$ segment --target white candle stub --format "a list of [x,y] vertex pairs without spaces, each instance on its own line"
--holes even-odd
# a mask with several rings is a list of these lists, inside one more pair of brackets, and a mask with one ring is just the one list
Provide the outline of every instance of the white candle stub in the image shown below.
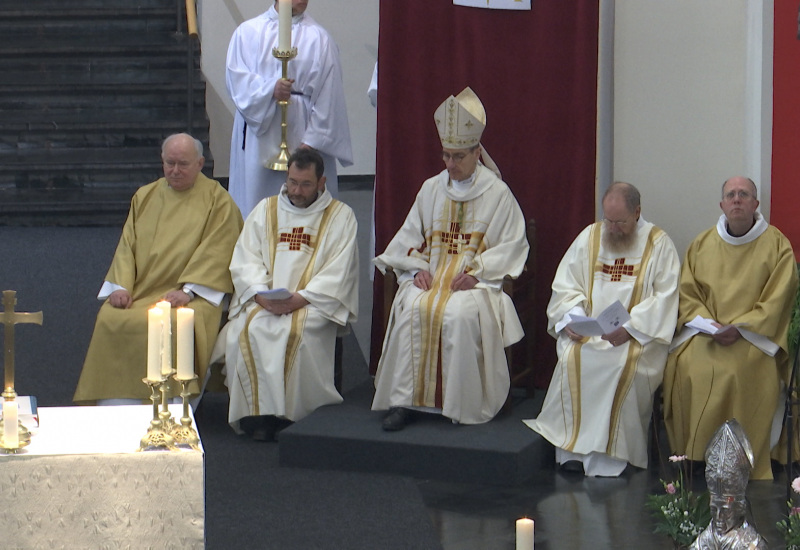
[[161,380],[161,367],[162,325],[163,311],[158,307],[153,307],[148,310],[148,327],[147,360],[147,379],[153,382],[157,382]]
[[527,518],[521,518],[516,521],[516,550],[534,550],[534,520]]
[[191,380],[194,376],[194,309],[183,307],[177,309],[176,313],[177,325],[177,347],[176,351],[177,373],[178,380]]
[[2,410],[3,412],[4,434],[4,443],[6,448],[17,448],[19,444],[18,417],[18,404],[14,401],[4,401]]

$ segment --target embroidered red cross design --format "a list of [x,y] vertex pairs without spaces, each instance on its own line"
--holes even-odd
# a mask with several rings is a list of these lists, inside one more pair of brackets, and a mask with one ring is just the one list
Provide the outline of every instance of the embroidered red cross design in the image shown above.
[[289,251],[295,251],[300,250],[302,243],[310,247],[311,239],[311,235],[304,233],[304,227],[293,227],[290,233],[281,233],[280,235],[279,242],[285,242],[289,243]]
[[441,242],[447,246],[447,253],[457,255],[461,253],[463,246],[469,243],[471,239],[471,233],[461,233],[461,228],[459,222],[450,222],[450,232],[442,232],[441,237]]
[[634,274],[634,265],[625,265],[625,258],[619,258],[614,260],[614,265],[610,266],[604,263],[603,266],[602,273],[611,275],[611,281],[620,281],[622,276],[622,275],[631,276]]

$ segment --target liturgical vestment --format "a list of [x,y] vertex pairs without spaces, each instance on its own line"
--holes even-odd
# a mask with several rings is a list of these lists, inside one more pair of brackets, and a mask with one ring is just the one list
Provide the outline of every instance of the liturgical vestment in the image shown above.
[[[278,195],[287,173],[266,168],[269,160],[278,153],[281,142],[281,109],[273,95],[275,85],[282,75],[281,61],[273,56],[272,51],[278,44],[278,15],[273,5],[264,13],[241,24],[233,34],[228,49],[226,67],[226,85],[236,108],[231,143],[229,191],[245,217],[263,197]],[[324,158],[326,187],[335,197],[338,190],[336,160],[344,166],[352,165],[353,157],[338,48],[328,32],[307,14],[292,17],[291,44],[297,48],[297,56],[288,63],[288,78],[293,79],[291,98],[287,110],[287,139],[289,151],[293,151],[302,144],[312,147]]]
[[725,325],[734,324],[766,338],[779,347],[774,355],[767,354],[743,337],[730,346],[719,345],[708,335],[696,334],[672,352],[665,372],[664,387],[665,422],[673,452],[687,455],[690,460],[702,461],[709,440],[722,423],[733,418],[740,422],[751,444],[756,459],[751,479],[771,479],[770,448],[778,437],[771,437],[771,429],[779,402],[782,383],[788,382],[787,332],[798,283],[794,254],[788,239],[776,228],[767,224],[759,212],[753,228],[742,237],[732,237],[727,233],[725,217],[721,216],[717,226],[702,233],[694,240],[687,251],[681,273],[679,328],[698,316]]
[[[508,396],[509,377],[504,348],[520,340],[524,334],[512,301],[501,289],[504,276],[517,277],[522,271],[529,251],[522,212],[509,187],[484,166],[478,164],[471,187],[459,190],[451,184],[446,170],[424,183],[403,225],[382,254],[373,261],[383,273],[390,266],[399,276],[400,285],[393,304],[375,380],[374,411],[394,407],[418,407],[440,411],[444,416],[465,424],[484,423],[494,418]],[[452,279],[460,273],[470,274],[480,281],[472,290],[450,291]],[[427,270],[433,277],[432,288],[426,292],[413,285],[413,273]]]
[[[240,419],[246,416],[272,415],[294,421],[301,419],[322,405],[340,403],[342,398],[334,386],[334,357],[336,332],[357,318],[358,292],[357,222],[351,208],[332,197],[326,189],[308,208],[293,207],[283,187],[279,195],[262,200],[250,214],[234,251],[230,267],[235,289],[231,305],[228,323],[220,334],[213,358],[224,356],[226,381],[230,394],[229,422],[238,432]],[[311,303],[287,315],[273,315],[253,300],[258,292],[282,288],[300,294]]]
[[[151,390],[141,381],[146,375],[147,351],[147,310],[161,300],[167,292],[181,289],[184,284],[192,283],[225,293],[233,291],[227,266],[242,223],[241,215],[225,189],[200,173],[191,189],[184,191],[174,191],[164,178],[140,188],[135,194],[106,280],[129,291],[134,302],[129,309],[114,308],[107,301],[101,306],[74,399],[75,402],[90,402],[102,399],[126,398],[130,399],[149,398]],[[195,369],[200,379],[204,378],[210,355],[219,329],[222,307],[214,305],[198,295],[187,306],[194,310],[195,336]],[[173,328],[173,366],[176,332]],[[172,327],[176,323],[174,307],[172,313]]]
[[[661,383],[669,346],[674,332],[678,306],[679,257],[671,240],[665,232],[640,218],[637,224],[636,241],[629,252],[615,253],[603,246],[604,223],[591,224],[580,233],[561,260],[552,285],[552,295],[547,311],[549,333],[556,338],[558,361],[539,417],[525,423],[562,450],[581,455],[603,454],[646,469],[648,461],[646,443],[654,393]],[[595,317],[618,300],[628,310],[631,319],[623,325],[632,337],[626,344],[615,346],[597,335],[578,341],[571,340],[563,329],[571,320],[571,315]],[[586,468],[587,475],[596,475]]]

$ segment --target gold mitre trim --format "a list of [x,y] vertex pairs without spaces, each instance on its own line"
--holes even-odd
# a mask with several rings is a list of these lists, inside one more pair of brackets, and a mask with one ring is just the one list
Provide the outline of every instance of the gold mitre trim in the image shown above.
[[484,108],[480,100],[470,87],[466,87],[458,96],[449,96],[435,111],[434,118],[443,148],[462,149],[473,147],[480,144],[481,136],[486,125],[486,116]]

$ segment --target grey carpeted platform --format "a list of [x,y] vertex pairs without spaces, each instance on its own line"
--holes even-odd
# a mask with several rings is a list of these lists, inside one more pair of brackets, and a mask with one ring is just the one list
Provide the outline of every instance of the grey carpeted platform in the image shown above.
[[501,414],[491,422],[480,425],[455,425],[440,415],[416,413],[414,422],[399,432],[386,432],[380,427],[384,412],[369,410],[373,392],[371,380],[346,393],[344,404],[321,408],[281,433],[279,455],[280,465],[307,468],[396,474],[445,481],[480,483],[496,485],[515,485],[532,479],[535,471],[543,467],[552,467],[554,459],[552,446],[522,423],[522,419],[536,417],[541,407],[544,392],[539,393],[535,399],[516,399],[510,411]]

